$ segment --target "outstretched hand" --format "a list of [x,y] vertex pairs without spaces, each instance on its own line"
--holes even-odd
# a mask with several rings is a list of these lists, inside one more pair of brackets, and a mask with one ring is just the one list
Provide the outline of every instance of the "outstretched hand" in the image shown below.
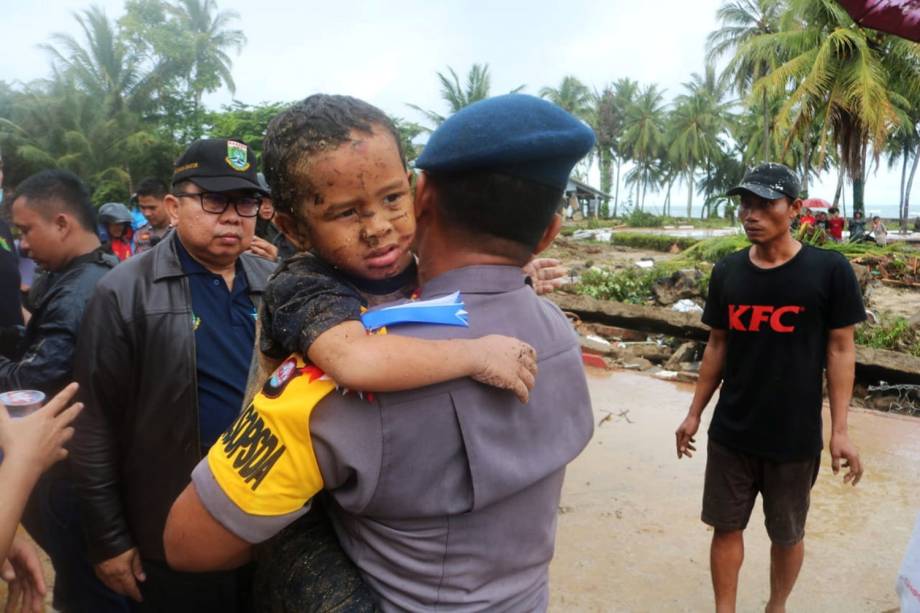
[[550,293],[563,286],[566,283],[564,278],[568,273],[568,268],[562,265],[560,260],[553,258],[535,258],[523,267],[524,273],[531,278],[534,290],[540,295]]
[[523,404],[529,400],[529,391],[533,388],[537,371],[536,352],[532,346],[515,338],[498,335],[489,335],[473,341],[476,345],[475,349],[480,366],[472,378],[484,384],[512,391]]
[[678,460],[684,456],[691,458],[696,451],[695,442],[695,436],[698,430],[700,423],[700,418],[693,415],[688,415],[680,425],[675,433],[676,437],[676,447]]
[[854,487],[860,480],[863,473],[863,467],[857,450],[846,434],[836,434],[831,436],[830,447],[830,451],[832,459],[832,471],[836,476],[839,472],[841,465],[848,470],[843,479],[844,483],[851,483]]
[[41,408],[26,416],[15,419],[10,417],[5,407],[0,407],[0,446],[8,459],[20,461],[22,465],[42,472],[55,463],[67,457],[68,452],[64,446],[73,435],[74,430],[71,424],[82,409],[83,405],[79,403],[68,406],[78,388],[77,383],[71,383],[49,401]]

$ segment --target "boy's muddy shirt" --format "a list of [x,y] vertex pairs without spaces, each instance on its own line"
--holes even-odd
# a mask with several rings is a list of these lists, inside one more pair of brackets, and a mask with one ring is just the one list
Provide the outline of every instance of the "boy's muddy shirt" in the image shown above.
[[417,269],[414,263],[399,275],[390,279],[374,281],[349,277],[311,254],[303,254],[291,258],[282,264],[270,280],[264,294],[261,321],[260,351],[268,357],[279,360],[294,352],[306,356],[311,345],[323,333],[344,321],[359,320],[363,308],[410,297],[417,286]]

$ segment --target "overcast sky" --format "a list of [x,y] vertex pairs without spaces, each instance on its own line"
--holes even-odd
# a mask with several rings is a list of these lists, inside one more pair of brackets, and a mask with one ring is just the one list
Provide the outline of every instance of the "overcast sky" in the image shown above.
[[[566,74],[574,75],[597,90],[623,76],[660,85],[670,100],[692,73],[703,71],[705,36],[717,26],[715,16],[720,0],[592,0],[549,1],[545,0],[406,0],[399,2],[310,2],[218,0],[219,7],[239,13],[238,27],[244,31],[249,41],[234,63],[235,95],[223,90],[205,98],[214,109],[235,99],[248,103],[295,100],[317,92],[350,94],[370,101],[391,114],[422,122],[424,118],[406,106],[407,102],[444,113],[436,73],[451,65],[462,78],[474,62],[490,64],[493,94],[503,93],[523,84],[532,95],[545,85],[556,86]],[[25,81],[49,75],[49,55],[37,47],[55,32],[80,33],[72,14],[89,6],[90,0],[47,0],[40,2],[1,0],[4,51],[0,56],[0,80]],[[866,184],[867,209],[882,205],[897,205],[899,173],[888,173],[884,168]],[[832,199],[837,176],[829,176],[810,190],[812,195]],[[122,14],[123,0],[95,0],[114,19]],[[686,201],[686,188],[681,186],[675,196],[677,205]]]

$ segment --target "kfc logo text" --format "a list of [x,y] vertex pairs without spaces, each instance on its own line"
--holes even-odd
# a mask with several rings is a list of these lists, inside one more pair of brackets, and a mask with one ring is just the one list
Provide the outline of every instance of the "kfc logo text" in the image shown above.
[[796,306],[785,306],[779,307],[760,305],[729,305],[729,328],[733,330],[759,332],[762,325],[767,324],[773,331],[781,333],[792,333],[795,329],[795,316],[804,311],[804,307]]

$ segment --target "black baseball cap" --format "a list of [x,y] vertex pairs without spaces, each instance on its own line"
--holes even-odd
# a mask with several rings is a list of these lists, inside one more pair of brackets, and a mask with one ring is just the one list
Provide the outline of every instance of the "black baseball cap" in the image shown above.
[[191,181],[204,190],[214,192],[223,192],[242,189],[251,189],[267,195],[269,193],[258,180],[255,153],[245,142],[235,139],[201,139],[192,143],[175,163],[172,186],[184,181]]
[[785,197],[795,200],[799,195],[801,187],[798,176],[787,166],[776,163],[764,163],[747,170],[740,184],[728,191],[726,195],[730,196],[751,193],[767,200],[775,200]]

